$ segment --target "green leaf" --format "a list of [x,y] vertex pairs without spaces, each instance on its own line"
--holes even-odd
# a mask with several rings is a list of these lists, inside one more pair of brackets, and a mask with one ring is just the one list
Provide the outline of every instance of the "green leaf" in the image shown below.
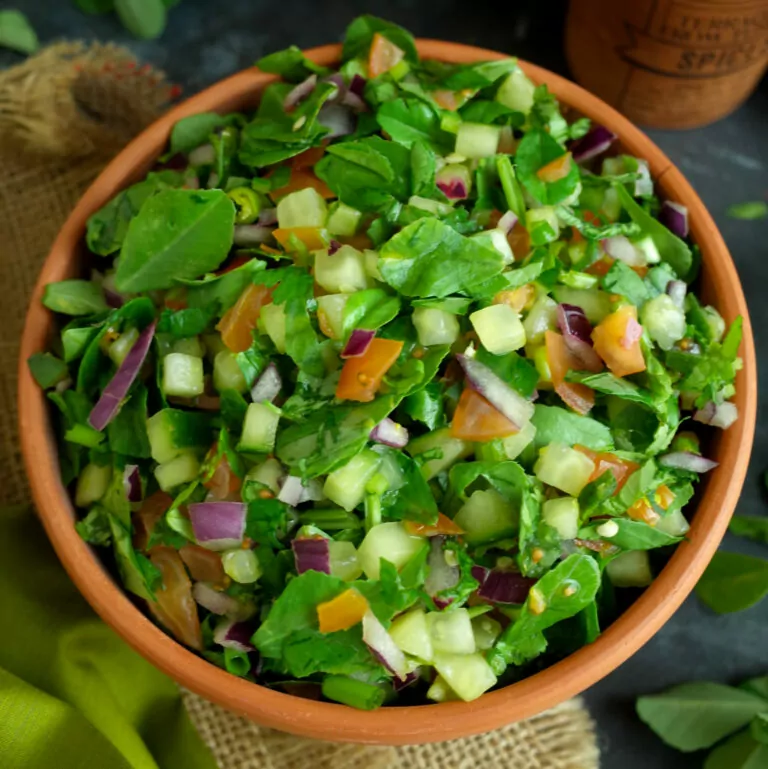
[[110,448],[114,453],[134,458],[149,458],[151,454],[146,424],[148,416],[147,405],[148,389],[139,383],[107,428],[107,434]]
[[738,536],[742,536],[759,542],[768,543],[768,517],[758,516],[734,515],[731,520],[729,527],[730,532]]
[[741,683],[739,688],[754,694],[768,702],[768,676],[761,677],[750,679]]
[[768,214],[768,204],[764,201],[749,201],[729,206],[726,212],[727,216],[735,219],[746,220],[756,220],[765,218]]
[[256,62],[256,67],[265,72],[278,75],[286,81],[299,83],[312,74],[325,75],[331,73],[328,68],[318,65],[306,58],[301,50],[296,46],[291,46],[283,50],[278,51],[263,57]]
[[657,529],[643,522],[624,518],[613,518],[613,522],[618,525],[619,531],[615,536],[607,537],[599,534],[594,526],[587,527],[580,529],[578,536],[582,539],[591,540],[598,540],[602,538],[624,550],[647,550],[679,543],[683,537],[675,537]]
[[418,54],[413,37],[407,30],[395,24],[371,15],[364,15],[355,19],[347,28],[343,45],[342,58],[344,62],[356,58],[363,58],[367,57],[375,32],[380,33],[404,52],[408,61],[415,63],[419,60]]
[[549,163],[565,154],[563,147],[544,130],[531,130],[523,136],[515,156],[515,162],[520,180],[533,197],[543,204],[556,204],[571,196],[577,189],[580,176],[577,164],[571,161],[568,173],[560,180],[549,183],[542,181],[536,173]]
[[110,544],[112,539],[112,531],[108,514],[103,508],[96,506],[89,511],[85,518],[77,522],[75,526],[78,533],[83,540],[93,545],[100,546],[106,546]]
[[97,15],[112,12],[114,9],[114,0],[74,0],[77,7],[85,13]]
[[693,265],[693,257],[690,249],[685,242],[676,236],[635,201],[624,185],[620,184],[614,186],[618,194],[620,202],[633,221],[640,226],[643,233],[650,236],[657,248],[662,259],[672,267],[680,278],[684,280],[690,277]]
[[481,62],[470,64],[453,66],[439,84],[440,88],[451,90],[476,89],[483,89],[492,85],[502,78],[508,75],[517,68],[517,59],[512,58],[502,60]]
[[122,581],[126,589],[138,596],[148,601],[156,601],[154,590],[162,585],[162,574],[146,557],[134,550],[129,529],[114,516],[109,516],[109,522],[112,532],[115,557]]
[[38,50],[39,44],[37,35],[24,14],[17,10],[0,10],[0,47],[8,48],[26,54],[31,54]]
[[395,318],[398,314],[401,304],[399,297],[391,295],[381,289],[368,289],[355,292],[349,297],[344,307],[343,316],[343,329],[345,339],[355,328],[374,330],[380,328]]
[[48,389],[68,378],[69,374],[66,363],[49,352],[43,353],[36,353],[29,357],[28,364],[32,376],[43,389]]
[[175,123],[171,132],[170,141],[170,152],[174,155],[178,153],[187,154],[196,148],[208,142],[211,134],[216,128],[227,125],[231,119],[212,112],[206,112],[188,116]]
[[115,0],[115,10],[123,25],[131,34],[140,39],[152,40],[160,37],[166,26],[166,8],[163,0]]
[[430,488],[420,471],[420,465],[401,451],[397,451],[384,447],[376,448],[377,452],[389,462],[394,463],[401,471],[403,483],[399,488],[387,490],[381,497],[382,512],[386,517],[396,520],[408,520],[426,524],[434,524],[437,520],[438,513],[437,504]]
[[576,414],[560,407],[537,404],[531,421],[536,428],[535,446],[539,448],[553,442],[559,442],[571,446],[579,444],[596,451],[605,451],[613,448],[613,440],[610,428],[594,419]]
[[750,733],[754,739],[764,745],[768,745],[768,710],[755,716],[750,725]]
[[481,347],[476,351],[475,359],[489,368],[507,384],[526,398],[530,398],[535,390],[539,379],[539,375],[533,364],[527,359],[514,352],[503,355],[494,355]]
[[252,259],[241,266],[220,275],[210,274],[199,280],[178,280],[178,282],[187,286],[187,302],[189,307],[222,316],[235,302],[249,284],[253,282],[256,275],[267,267],[266,263],[258,259]]
[[401,98],[387,102],[380,107],[376,114],[376,118],[381,128],[395,141],[409,148],[419,141],[440,154],[449,153],[455,138],[440,128],[440,117],[432,106],[421,100],[413,98]]
[[732,687],[710,682],[690,682],[675,686],[663,693],[637,698],[636,709],[639,717],[667,744],[679,750],[687,752],[710,747],[720,740],[748,724],[765,706],[764,702],[750,693]]
[[584,220],[582,212],[577,212],[566,206],[556,206],[556,213],[561,222],[575,228],[590,240],[599,240],[619,235],[634,236],[641,234],[641,227],[636,222],[614,222],[599,226]]
[[449,226],[433,218],[423,218],[406,227],[380,248],[378,267],[385,281],[405,296],[428,297],[443,297],[456,293],[471,294],[474,289],[501,271],[504,265],[501,254],[457,233]]
[[436,154],[425,144],[416,140],[411,147],[411,163],[412,191],[414,195],[434,199],[443,200],[444,196],[436,186]]
[[403,409],[408,416],[417,421],[421,422],[427,426],[429,430],[434,430],[446,424],[442,399],[442,385],[438,382],[429,382],[426,386],[405,398],[402,405]]
[[157,327],[157,333],[168,334],[177,339],[182,339],[197,336],[205,331],[212,319],[212,314],[199,307],[176,310],[163,310],[160,316]]
[[172,287],[176,279],[197,277],[218,267],[225,259],[231,247],[234,230],[235,206],[222,190],[164,190],[150,198],[129,225],[116,274],[116,284],[119,290],[132,293]]
[[45,306],[52,311],[70,315],[91,315],[108,309],[101,287],[92,281],[77,279],[70,279],[59,282],[47,284],[45,288],[42,301]]
[[618,294],[627,298],[637,307],[641,307],[649,298],[648,288],[642,278],[627,265],[623,262],[617,260],[601,280],[602,287],[606,292]]
[[754,736],[748,730],[735,735],[713,750],[705,760],[703,769],[765,769],[768,765],[768,746],[755,740]]
[[751,607],[763,599],[768,592],[768,561],[751,556],[728,552],[718,551],[715,555],[696,586],[696,593],[705,604],[718,614],[737,612]]
[[502,187],[507,206],[512,212],[516,214],[521,224],[525,225],[526,221],[526,208],[522,190],[513,166],[508,155],[498,155],[496,158],[496,168]]

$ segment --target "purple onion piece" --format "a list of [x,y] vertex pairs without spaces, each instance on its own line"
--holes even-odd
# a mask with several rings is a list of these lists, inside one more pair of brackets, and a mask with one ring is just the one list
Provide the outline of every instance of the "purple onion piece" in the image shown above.
[[140,502],[142,499],[142,489],[141,478],[138,466],[130,464],[125,466],[123,478],[124,488],[128,502]]
[[606,151],[619,136],[601,125],[594,125],[587,134],[579,139],[571,145],[572,159],[578,163],[584,162]]
[[688,209],[683,205],[670,201],[665,201],[662,205],[659,214],[659,221],[667,227],[672,233],[681,238],[686,238],[689,232]]
[[476,564],[472,566],[471,571],[473,578],[477,580],[480,584],[481,587],[489,576],[491,570],[486,567]]
[[301,501],[303,494],[303,487],[301,478],[289,475],[284,479],[277,497],[278,500],[292,507],[297,506]]
[[510,232],[518,222],[518,216],[513,211],[509,210],[500,218],[496,228],[502,230],[506,234]]
[[133,383],[137,377],[149,351],[154,335],[157,321],[153,321],[140,334],[137,340],[131,348],[119,368],[105,388],[101,396],[89,415],[88,422],[94,429],[100,431],[104,429],[117,414]]
[[364,92],[367,81],[364,77],[358,74],[354,74],[351,81],[349,85],[349,90],[362,98],[364,96]]
[[613,258],[623,262],[631,267],[645,266],[647,262],[645,255],[638,249],[632,243],[626,236],[620,235],[601,240],[601,245],[607,254]]
[[557,310],[558,325],[563,335],[564,342],[571,353],[580,361],[581,367],[585,370],[596,373],[603,369],[603,364],[600,358],[594,350],[591,338],[592,328],[583,310],[578,306],[567,304],[559,304]]
[[216,590],[208,584],[203,582],[196,582],[192,589],[192,593],[193,597],[198,604],[209,611],[220,616],[236,614],[241,609],[241,603],[231,596],[221,591]]
[[331,239],[329,243],[328,254],[331,255],[335,254],[343,245],[337,240]]
[[684,281],[676,280],[671,280],[667,283],[666,292],[677,307],[683,308],[687,290],[687,286]]
[[488,571],[486,578],[481,584],[477,592],[479,596],[493,603],[508,604],[521,604],[525,602],[531,587],[535,584],[536,580],[524,577],[516,573],[494,569]]
[[404,654],[395,643],[385,628],[372,612],[368,610],[363,617],[362,623],[363,635],[363,641],[386,668],[402,681],[406,680],[408,673],[408,665]]
[[409,672],[406,676],[404,680],[397,677],[393,678],[393,687],[396,692],[398,692],[408,687],[417,682],[420,678],[419,669]]
[[283,102],[283,109],[288,112],[295,108],[300,102],[311,94],[317,83],[317,74],[312,74],[303,81],[296,85],[286,96]]
[[719,463],[691,452],[681,451],[679,452],[674,452],[664,455],[659,458],[659,464],[666,467],[698,473],[705,473],[717,467]]
[[345,93],[341,99],[341,104],[342,104],[350,108],[357,114],[368,111],[368,106],[363,98],[350,90]]
[[372,341],[375,336],[375,330],[359,329],[354,329],[351,334],[341,353],[341,359],[363,356],[366,352]]
[[430,538],[430,550],[427,562],[427,575],[424,585],[425,592],[432,598],[439,609],[445,608],[452,601],[439,598],[439,593],[452,588],[458,584],[460,577],[460,571],[458,567],[449,565],[446,560],[443,546],[445,539],[441,534]]
[[253,633],[253,629],[248,623],[225,619],[220,622],[215,629],[213,638],[214,642],[226,648],[241,652],[251,652],[255,650],[250,640]]
[[461,179],[453,179],[446,181],[440,180],[436,183],[438,187],[449,200],[460,200],[465,199],[468,195],[468,190],[466,185]]
[[275,364],[270,362],[258,378],[251,389],[251,396],[254,403],[271,402],[277,397],[282,387],[282,380]]
[[331,574],[329,540],[321,537],[316,538],[306,538],[294,539],[291,544],[294,555],[295,563],[298,574],[302,574],[307,571],[312,570],[327,574]]
[[[322,78],[322,82],[332,83],[336,85],[342,95],[348,90],[343,76],[340,72],[336,72]],[[338,95],[332,99],[335,101],[341,97]]]
[[409,440],[409,434],[406,428],[387,417],[377,424],[370,433],[370,440],[394,448],[404,448],[407,444]]
[[317,117],[317,122],[321,125],[329,129],[328,138],[334,138],[349,135],[355,132],[357,123],[357,119],[355,114],[351,108],[340,104],[325,104],[320,110]]
[[712,402],[707,403],[703,408],[695,412],[693,419],[698,422],[723,429],[730,427],[738,418],[738,410],[735,404],[726,401],[720,404],[716,404]]
[[246,225],[235,225],[234,230],[233,241],[235,246],[248,247],[257,246],[269,241],[272,237],[273,229],[269,227],[258,224],[250,224]]
[[110,308],[116,309],[122,307],[125,302],[125,298],[113,289],[107,287],[103,287],[105,301]]
[[277,215],[277,209],[274,207],[270,208],[265,208],[260,210],[257,222],[258,225],[263,226],[272,226],[278,224]]
[[201,546],[211,550],[218,551],[239,547],[244,539],[247,507],[243,502],[212,501],[190,504],[188,508],[193,530],[197,543]]

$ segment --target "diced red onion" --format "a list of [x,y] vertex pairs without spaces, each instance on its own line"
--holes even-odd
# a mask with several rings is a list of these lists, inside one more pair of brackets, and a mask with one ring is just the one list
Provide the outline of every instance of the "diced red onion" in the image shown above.
[[260,210],[257,222],[258,225],[265,226],[272,226],[278,224],[277,215],[277,209],[274,207],[270,208],[265,208]]
[[343,245],[337,240],[331,239],[329,243],[328,254],[331,255],[335,254]]
[[198,604],[209,611],[220,616],[236,614],[240,610],[241,606],[240,602],[222,591],[214,589],[210,584],[203,582],[197,582],[193,585],[192,592],[193,597]]
[[597,156],[607,150],[618,137],[617,135],[602,125],[594,125],[587,134],[579,139],[571,145],[571,149],[573,160],[579,163],[583,162]]
[[501,230],[506,233],[510,232],[518,222],[518,216],[513,211],[509,210],[498,220],[497,229]]
[[248,623],[231,620],[222,620],[217,626],[214,632],[213,638],[214,642],[226,648],[241,652],[251,652],[256,650],[250,641],[254,629]]
[[704,473],[717,467],[719,463],[691,452],[683,451],[678,452],[674,452],[664,455],[659,458],[659,464],[666,467],[700,473]]
[[394,448],[404,448],[407,444],[409,440],[409,434],[406,428],[387,417],[382,420],[374,427],[369,436],[372,441]]
[[445,608],[452,601],[439,598],[438,593],[453,588],[458,584],[460,577],[460,571],[458,567],[449,565],[446,560],[443,548],[445,537],[438,535],[430,538],[430,551],[427,562],[428,573],[424,585],[425,592],[432,598],[438,608]]
[[491,569],[476,564],[472,566],[471,571],[473,578],[477,580],[480,584],[482,586],[490,573]]
[[352,109],[356,113],[367,112],[368,106],[363,98],[350,90],[348,90],[343,96],[340,103]]
[[460,200],[465,199],[468,195],[468,190],[466,185],[461,179],[452,179],[448,181],[438,180],[436,183],[437,186],[449,200]]
[[100,431],[104,429],[118,413],[133,383],[137,377],[149,351],[154,335],[157,321],[153,321],[140,334],[137,340],[128,352],[119,368],[105,388],[101,396],[89,415],[88,422],[94,429]]
[[625,328],[624,335],[620,338],[619,343],[624,349],[630,349],[635,343],[641,339],[642,335],[642,327],[635,318],[629,317]]
[[398,692],[410,686],[419,680],[420,677],[419,672],[420,668],[411,672],[406,675],[405,679],[401,679],[396,676],[393,680],[393,689]]
[[695,412],[693,419],[698,422],[723,429],[730,427],[738,418],[738,410],[736,405],[730,402],[726,402],[719,404],[709,402],[701,409]]
[[208,143],[200,146],[192,150],[189,154],[188,159],[190,166],[212,165],[216,159],[216,151],[212,144]]
[[626,236],[620,235],[602,239],[601,245],[606,253],[613,258],[621,261],[631,267],[638,267],[647,265],[647,259],[644,253],[637,249]]
[[328,138],[334,138],[348,135],[355,132],[357,121],[355,114],[350,107],[339,104],[324,104],[319,111],[317,118],[317,122],[321,125],[329,129]]
[[271,402],[277,397],[282,387],[282,380],[275,364],[270,362],[258,378],[251,389],[251,396],[254,403]]
[[116,309],[122,307],[125,302],[125,298],[117,292],[109,287],[103,286],[103,290],[106,303],[111,308]]
[[142,498],[142,489],[140,473],[137,465],[130,464],[125,466],[123,478],[124,488],[128,502],[139,502]]
[[600,372],[603,368],[603,364],[600,358],[594,350],[591,338],[592,327],[583,310],[578,306],[560,303],[557,309],[557,315],[558,325],[563,335],[564,342],[571,353],[578,358],[583,369],[595,373]]
[[689,232],[688,209],[684,205],[670,201],[665,201],[662,205],[659,214],[659,221],[667,227],[672,233],[681,238],[686,238]]
[[639,175],[635,182],[634,193],[635,196],[652,196],[654,192],[653,183],[650,174],[649,167],[647,161],[640,159],[637,160],[638,166],[637,174]]
[[343,359],[363,356],[366,352],[372,341],[375,336],[375,330],[359,329],[354,329],[351,334],[341,353],[341,358]]
[[322,82],[332,83],[337,86],[337,87],[342,95],[348,89],[343,76],[340,72],[336,72],[322,78]]
[[480,597],[494,603],[505,604],[521,604],[525,602],[531,587],[535,584],[536,580],[528,578],[516,573],[496,569],[488,570],[477,592]]
[[683,308],[687,290],[687,286],[684,281],[676,280],[671,280],[667,283],[666,292],[677,307]]
[[248,247],[257,246],[269,241],[272,237],[273,231],[272,227],[263,226],[260,224],[248,224],[246,225],[235,225],[234,230],[233,241],[236,246]]
[[455,356],[465,373],[467,382],[471,387],[484,397],[520,430],[530,421],[533,415],[534,405],[514,390],[488,367],[466,354],[460,354]]
[[349,85],[349,90],[362,98],[364,96],[364,92],[367,81],[364,77],[358,74],[354,74],[351,81]]
[[217,501],[190,504],[188,508],[194,534],[198,544],[210,550],[220,551],[240,546],[245,533],[247,506],[240,502]]
[[327,574],[331,574],[330,565],[330,559],[329,540],[322,537],[306,538],[294,539],[291,544],[294,555],[295,563],[298,574],[302,574],[307,571],[312,570]]
[[402,681],[406,680],[408,673],[408,665],[404,654],[395,643],[387,631],[370,609],[363,616],[362,625],[364,642],[385,667]]
[[311,94],[317,83],[317,74],[312,74],[295,86],[285,97],[283,103],[283,108],[287,113],[294,109],[300,102]]
[[278,500],[292,507],[296,506],[300,503],[303,493],[302,479],[298,477],[289,475],[284,479],[277,497]]

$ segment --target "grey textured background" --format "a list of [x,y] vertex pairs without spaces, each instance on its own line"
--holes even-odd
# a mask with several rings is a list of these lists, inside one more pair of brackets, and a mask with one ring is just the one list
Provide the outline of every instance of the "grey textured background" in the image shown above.
[[[168,27],[160,41],[140,42],[129,38],[114,16],[90,17],[79,12],[69,0],[18,0],[0,3],[0,7],[17,7],[25,11],[44,44],[61,38],[111,40],[130,46],[142,59],[166,70],[188,95],[241,68],[245,68],[262,55],[293,43],[305,47],[339,40],[347,23],[361,12],[374,13],[402,24],[419,36],[463,42],[512,53],[566,75],[568,71],[561,51],[565,4],[562,0],[509,2],[441,0],[369,0],[362,2],[303,0],[184,0],[170,12]],[[768,672],[768,600],[745,613],[716,617],[691,596],[665,627],[640,652],[585,694],[597,722],[604,767],[611,769],[686,769],[702,765],[703,754],[681,755],[665,747],[634,715],[633,698],[686,680],[709,679],[732,682]],[[714,125],[690,132],[648,131],[651,136],[685,173],[713,215],[728,244],[744,285],[757,338],[761,380],[768,378],[768,303],[764,294],[768,279],[768,221],[742,222],[725,217],[728,204],[766,197],[768,90],[765,83],[734,115]],[[766,499],[761,477],[768,464],[768,436],[758,429],[749,474],[739,508],[744,513],[765,513]],[[767,555],[766,548],[728,536],[724,548]],[[14,54],[0,51],[0,68],[20,60]]]

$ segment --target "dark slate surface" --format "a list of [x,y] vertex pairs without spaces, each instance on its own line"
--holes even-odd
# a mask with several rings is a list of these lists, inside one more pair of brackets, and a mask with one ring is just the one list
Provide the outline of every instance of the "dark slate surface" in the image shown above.
[[[567,75],[562,49],[564,2],[507,2],[439,0],[369,0],[365,2],[290,0],[269,3],[262,0],[185,0],[171,12],[168,28],[160,41],[141,42],[130,39],[113,16],[85,17],[67,0],[17,0],[38,32],[43,44],[62,38],[113,40],[131,47],[141,58],[163,69],[190,94],[249,64],[262,55],[292,43],[307,47],[338,40],[345,25],[363,9],[401,23],[420,36],[452,40],[510,52]],[[585,694],[597,723],[604,766],[610,769],[685,769],[702,766],[702,754],[682,755],[664,747],[637,719],[632,708],[635,696],[687,680],[708,678],[732,683],[768,671],[768,602],[738,615],[716,617],[694,599],[690,597],[665,627],[639,653]],[[690,132],[649,131],[652,137],[688,177],[712,213],[729,246],[744,285],[756,333],[761,381],[768,381],[768,307],[763,290],[768,283],[767,222],[743,222],[727,218],[724,211],[731,203],[765,198],[768,157],[764,128],[768,113],[768,89],[765,84],[737,113],[714,125]],[[764,513],[766,500],[761,478],[768,464],[768,436],[758,430],[749,473],[740,505],[741,512]],[[760,554],[761,547],[729,536],[724,547]],[[20,60],[13,54],[0,51],[0,67]]]

